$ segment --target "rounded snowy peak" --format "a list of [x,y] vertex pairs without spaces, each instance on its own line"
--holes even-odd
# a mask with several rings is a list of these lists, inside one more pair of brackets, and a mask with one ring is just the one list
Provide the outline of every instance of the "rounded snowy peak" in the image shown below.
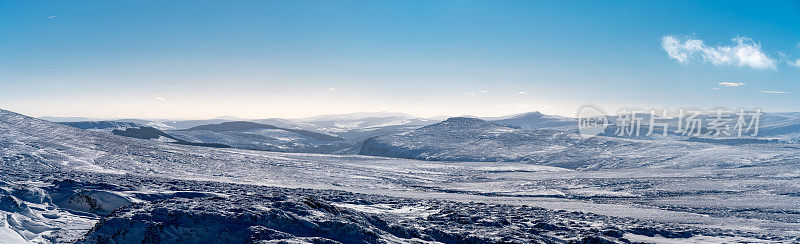
[[471,126],[488,125],[494,125],[494,123],[480,119],[476,118],[462,117],[452,117],[438,124],[445,125],[468,126],[473,125]]

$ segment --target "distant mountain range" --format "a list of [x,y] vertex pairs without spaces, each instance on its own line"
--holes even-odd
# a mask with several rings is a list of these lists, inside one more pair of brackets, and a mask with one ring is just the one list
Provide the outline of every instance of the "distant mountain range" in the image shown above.
[[[671,138],[647,139],[599,136],[587,139],[572,131],[545,129],[535,130],[521,129],[519,125],[503,125],[490,121],[474,118],[458,117],[407,132],[374,137],[364,141],[359,154],[366,155],[441,161],[520,161],[573,169],[660,167],[696,167],[700,165],[715,165],[715,167],[737,167],[754,163],[764,160],[760,155],[781,150],[797,150],[799,146],[795,143],[756,139],[748,139],[741,141],[726,139]],[[530,120],[511,120],[515,122]]]
[[43,117],[39,117],[39,119],[45,120],[53,122],[73,122],[92,121],[100,121],[101,119],[90,118],[84,117],[67,117],[47,116],[41,116]]
[[289,120],[281,119],[273,119],[255,120],[254,122],[273,125],[286,128],[295,128],[333,135],[353,141],[362,141],[367,138],[380,135],[404,132],[416,128],[438,122],[439,121],[415,117],[407,114],[399,113],[379,112],[377,113],[358,113],[334,115],[325,115],[302,119]]
[[140,126],[139,124],[131,122],[109,121],[80,121],[78,122],[58,122],[61,124],[67,125],[78,128],[82,129],[93,130],[101,130],[99,131],[118,129],[135,128]]
[[447,161],[518,161],[529,160],[537,155],[546,155],[553,152],[561,152],[570,150],[583,141],[577,133],[554,130],[531,130],[521,129],[516,126],[501,125],[496,123],[476,118],[456,117],[441,122],[404,133],[373,137],[364,142],[360,152],[361,155],[384,156],[426,160]]
[[146,126],[157,128],[161,130],[172,130],[187,129],[196,126],[219,123],[228,122],[231,120],[223,119],[194,120],[151,120],[129,119],[122,119],[116,121],[127,122],[131,122]]
[[338,137],[325,134],[308,131],[297,129],[289,129],[268,125],[245,121],[237,121],[233,122],[226,122],[218,124],[202,125],[186,129],[192,131],[207,131],[218,132],[241,131],[246,131],[262,129],[277,130],[282,130],[287,132],[291,132],[318,140],[323,141],[344,141],[344,139]]
[[174,130],[165,132],[178,139],[196,143],[205,143],[222,144],[238,148],[260,150],[288,152],[302,152],[331,153],[352,147],[351,143],[345,142],[345,139],[330,135],[298,129],[291,129],[245,121],[234,121],[215,124],[202,125],[183,130]]
[[210,147],[222,148],[226,148],[231,147],[224,144],[204,142],[189,142],[175,137],[165,133],[157,129],[150,127],[143,126],[136,128],[128,128],[124,130],[114,129],[111,133],[115,135],[130,137],[147,140],[152,139],[157,141],[187,145]]
[[[437,122],[399,113],[377,112],[379,113],[360,113],[318,116],[304,119],[266,119],[247,121],[229,121],[236,117],[222,117],[205,120],[187,120],[181,121],[159,120],[124,119],[112,121],[94,121],[60,122],[74,127],[98,131],[110,132],[115,129],[123,131],[129,128],[148,127],[160,130],[176,139],[197,144],[209,143],[215,145],[227,145],[238,148],[273,151],[297,152],[334,153],[357,153],[361,142],[370,137],[407,131],[422,126]],[[86,118],[67,118],[45,117],[55,121],[88,119]]]
[[[579,148],[592,153],[591,142],[577,136],[577,119],[533,112],[486,119],[458,117],[441,122],[400,113],[380,112],[317,116],[303,119],[266,119],[247,121],[227,121],[235,117],[217,118],[206,120],[166,121],[137,120],[60,122],[78,128],[108,132],[116,129],[122,131],[140,126],[158,129],[176,141],[197,145],[226,146],[247,149],[288,152],[301,152],[374,155],[432,160],[504,161],[539,160],[545,151],[557,152],[562,148],[574,149]],[[643,145],[669,142],[671,147],[677,141],[723,145],[785,143],[797,143],[800,136],[800,113],[766,113],[761,116],[759,137],[747,138],[714,138],[686,136],[671,131],[666,138],[657,133],[646,137],[649,121],[649,114],[639,114],[643,122],[639,137],[620,137],[615,135],[617,116],[607,116],[611,124],[600,139],[593,139],[605,143],[629,144],[636,143]],[[674,130],[677,126],[678,119],[665,120]]]
[[555,130],[577,130],[577,119],[551,115],[546,115],[539,112],[531,112],[512,116],[508,118],[500,119],[491,121],[497,124],[532,130],[546,129]]

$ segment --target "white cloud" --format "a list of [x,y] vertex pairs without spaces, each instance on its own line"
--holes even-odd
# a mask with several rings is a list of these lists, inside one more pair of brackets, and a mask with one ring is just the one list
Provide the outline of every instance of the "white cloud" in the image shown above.
[[468,92],[463,94],[466,94],[464,95],[474,96],[477,94],[472,92]]
[[329,91],[335,92],[338,90],[335,88],[328,88]]
[[800,68],[800,59],[796,59],[796,60],[792,62],[792,61],[787,62],[792,66]]
[[47,19],[53,19],[57,16],[46,16],[48,17],[44,17]]
[[686,38],[682,41],[680,37],[672,35],[662,36],[662,46],[669,56],[681,63],[688,63],[695,59],[699,59],[717,66],[725,66],[748,67],[756,69],[776,69],[776,61],[761,51],[761,45],[748,38],[738,37],[732,39],[733,45],[711,47],[704,44],[702,40],[691,38]]
[[763,93],[778,94],[788,94],[793,92],[779,91],[760,91]]
[[731,87],[738,87],[746,85],[744,84],[746,83],[729,82],[719,82],[718,84],[722,86]]
[[154,98],[156,99],[155,100],[158,102],[167,102],[167,100],[165,98],[158,96]]
[[480,90],[480,93],[488,93],[488,90]]
[[524,91],[520,91],[518,92],[517,93],[517,94],[522,95],[526,95],[529,93]]

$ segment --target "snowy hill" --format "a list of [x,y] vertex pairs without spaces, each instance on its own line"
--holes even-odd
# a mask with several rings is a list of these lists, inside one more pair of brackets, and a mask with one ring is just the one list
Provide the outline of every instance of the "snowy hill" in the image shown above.
[[371,138],[365,141],[360,153],[364,155],[386,156],[427,160],[462,161],[518,161],[538,155],[545,155],[562,152],[581,141],[579,135],[573,133],[549,130],[525,130],[501,125],[476,118],[456,117],[406,133],[383,136]]
[[539,112],[532,112],[512,116],[511,117],[492,121],[497,124],[506,125],[526,129],[530,129],[534,130],[541,129],[562,130],[564,131],[577,129],[577,119],[551,115],[546,115]]
[[109,132],[113,130],[118,129],[123,130],[127,128],[135,128],[140,126],[136,123],[130,122],[108,121],[81,121],[79,122],[58,122],[61,124],[67,125],[78,128],[83,129],[99,131],[104,131]]
[[[270,151],[353,154],[358,152],[361,144],[366,138],[407,131],[436,122],[429,120],[417,118],[410,115],[399,113],[378,112],[380,113],[359,113],[335,115],[325,115],[302,119],[266,119],[247,121],[230,121],[233,117],[216,118],[207,120],[158,120],[124,119],[109,121],[95,121],[61,122],[75,127],[110,133],[115,129],[120,130],[142,126],[154,128],[163,131],[171,136],[176,140],[199,145],[203,144],[214,145],[227,145],[238,148]],[[59,121],[67,118],[47,117]]]
[[322,141],[343,141],[344,139],[329,135],[296,129],[289,129],[268,125],[244,121],[237,121],[233,122],[228,122],[217,124],[202,125],[186,129],[192,131],[203,131],[220,132],[243,131],[247,131],[263,129],[272,130],[280,130],[293,133]]
[[131,122],[150,127],[156,128],[162,130],[174,130],[187,129],[196,126],[219,123],[228,122],[231,120],[223,119],[218,119],[196,120],[154,120],[132,119],[121,119],[114,121],[125,122]]
[[352,143],[346,142],[341,138],[334,136],[298,129],[290,129],[251,122],[243,121],[235,121],[216,124],[202,125],[183,130],[177,130],[165,131],[171,136],[179,140],[195,143],[207,143],[226,145],[237,148],[259,150],[289,152],[304,152],[329,153],[347,148],[352,147]]
[[363,141],[371,137],[405,132],[438,122],[434,120],[419,118],[409,115],[401,113],[378,112],[378,113],[365,112],[359,113],[332,115],[325,115],[308,118],[298,119],[272,119],[252,120],[255,122],[271,125],[278,127],[296,129],[310,131],[322,134],[332,135],[345,140],[342,144],[346,144],[347,146],[337,147],[340,149],[330,152],[342,154],[357,154]]
[[97,121],[98,119],[89,118],[85,117],[67,117],[47,116],[43,116],[39,118],[41,119],[53,122],[72,122],[93,121]]
[[368,112],[347,114],[315,116],[310,118],[288,120],[282,119],[274,119],[254,120],[257,122],[287,128],[293,128],[307,130],[321,133],[334,135],[352,141],[360,142],[370,137],[407,131],[413,129],[438,122],[433,120],[418,118],[407,114],[399,113],[380,112],[374,113]]
[[665,138],[658,140],[642,140],[602,136],[586,139],[573,132],[550,130],[528,130],[505,126],[479,119],[458,117],[408,132],[371,138],[364,142],[359,154],[440,161],[522,161],[545,165],[577,169],[660,167],[730,167],[753,164],[763,160],[764,154],[773,156],[787,146],[780,143],[754,144],[736,146],[700,141],[684,141]]
[[[716,132],[708,125],[717,118],[715,114],[701,114],[695,118],[703,122],[699,126],[699,130],[694,130],[690,133],[676,131],[679,123],[683,123],[683,128],[687,128],[688,122],[675,117],[669,118],[664,118],[657,116],[652,118],[654,123],[666,123],[669,129],[667,133],[670,138],[685,140],[694,140],[698,137],[706,141],[711,142],[716,141],[720,143],[727,143],[738,141],[757,143],[768,143],[776,141],[787,143],[796,143],[800,142],[800,113],[762,113],[758,120],[758,132],[756,136],[751,135],[755,130],[751,128],[741,135],[743,136],[738,138],[734,128],[738,118],[734,115],[724,118],[730,120],[725,124],[730,127],[729,135],[723,134],[716,136],[711,136]],[[622,137],[635,137],[639,139],[663,139],[661,135],[663,131],[662,125],[655,125],[653,129],[653,135],[647,136],[651,122],[651,114],[637,114],[636,117],[639,121],[640,127],[638,135],[634,131]],[[620,137],[617,133],[619,129],[619,125],[623,119],[619,116],[607,116],[610,124],[602,135],[610,137]],[[752,117],[747,117],[745,123],[754,122]]]
[[[380,112],[360,112],[358,113],[323,115],[306,118],[294,119],[271,118],[265,119],[245,120],[229,116],[203,120],[171,120],[121,119],[110,121],[93,121],[97,123],[133,123],[166,131],[171,130],[185,130],[200,126],[219,124],[234,122],[240,123],[247,122],[278,127],[285,130],[290,129],[302,130],[325,135],[332,135],[350,141],[354,144],[359,143],[369,137],[406,131],[438,122],[434,120],[415,117],[404,113]],[[91,119],[76,117],[43,117],[43,119],[56,122],[66,121],[92,123]],[[92,127],[88,125],[79,125],[82,123],[75,123],[79,128]]]

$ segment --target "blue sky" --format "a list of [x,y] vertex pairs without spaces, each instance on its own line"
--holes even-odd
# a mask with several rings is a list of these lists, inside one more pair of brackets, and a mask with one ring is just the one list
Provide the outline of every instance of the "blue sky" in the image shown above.
[[791,1],[409,1],[1,1],[0,14],[0,107],[31,115],[156,118],[204,118],[229,115],[248,118],[295,117],[364,111],[395,111],[422,116],[471,114],[489,116],[539,110],[546,113],[572,116],[581,104],[592,103],[611,111],[626,105],[646,108],[715,107],[759,107],[766,111],[800,111],[800,1]]

